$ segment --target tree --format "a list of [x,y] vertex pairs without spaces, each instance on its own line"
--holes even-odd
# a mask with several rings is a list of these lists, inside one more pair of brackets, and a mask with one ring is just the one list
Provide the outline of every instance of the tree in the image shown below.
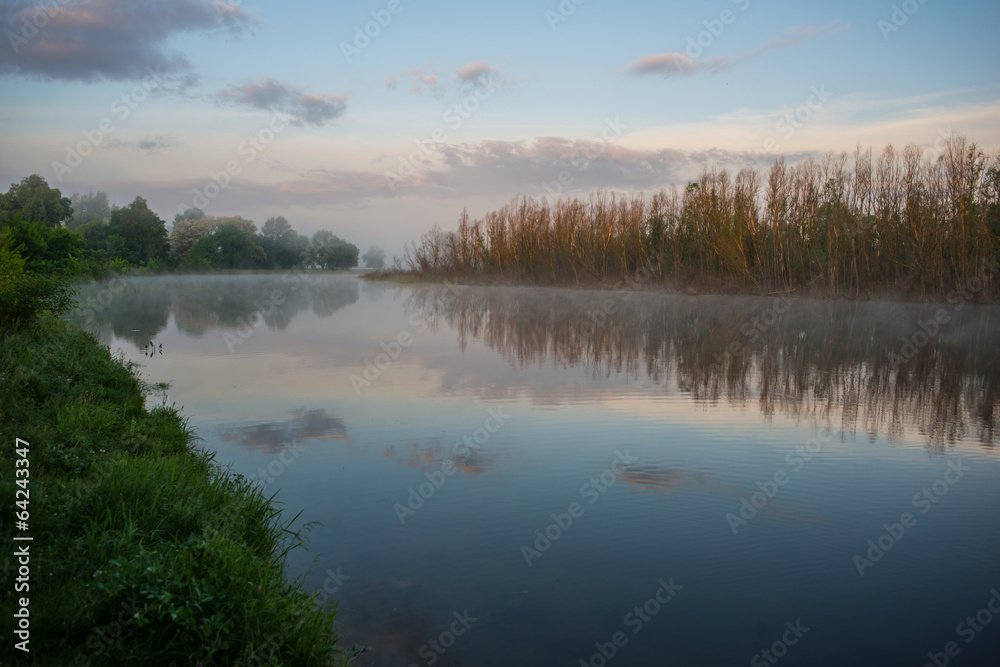
[[245,219],[240,216],[222,216],[215,218],[215,220],[217,226],[224,224],[230,223],[242,229],[252,236],[256,236],[258,234],[258,230],[255,224],[252,220]]
[[[135,265],[144,265],[153,259],[166,260],[170,248],[165,222],[149,209],[146,200],[137,196],[133,203],[112,212],[108,226],[108,243],[115,256],[119,257]],[[121,240],[116,242],[112,238],[117,236]]]
[[23,220],[20,213],[13,213],[0,222],[0,232],[6,237],[9,249],[18,253],[24,261],[25,270],[32,273],[47,274],[75,274],[83,272],[85,268],[86,245],[83,238],[77,233],[61,227],[52,227],[42,223]]
[[71,198],[71,203],[73,212],[71,220],[67,224],[67,228],[75,230],[81,226],[95,220],[107,221],[113,209],[109,202],[107,192],[99,191],[86,194],[74,193]]
[[282,216],[270,218],[265,222],[260,235],[260,242],[267,255],[267,263],[269,267],[274,268],[288,269],[301,266],[309,255],[309,239],[293,230],[287,220]]
[[267,257],[255,234],[248,232],[245,226],[232,220],[218,223],[214,231],[198,240],[189,251],[188,258],[192,264],[199,264],[207,261],[212,268],[233,269],[248,269],[261,268],[265,265]]
[[60,189],[50,188],[42,176],[35,174],[26,177],[16,184],[12,184],[10,190],[5,194],[0,194],[0,218],[6,218],[15,213],[19,213],[23,221],[40,223],[49,226],[59,226],[73,215],[73,211],[70,199],[62,196]]
[[272,217],[266,220],[261,230],[261,236],[272,241],[277,241],[287,234],[294,233],[290,224],[284,216]]
[[181,213],[176,214],[173,221],[175,224],[182,220],[190,220],[207,217],[201,209],[197,208],[190,208]]
[[315,233],[312,240],[310,251],[312,262],[321,268],[326,270],[351,268],[357,266],[358,262],[359,249],[354,245],[343,240],[326,230],[320,230]]
[[198,240],[207,235],[212,233],[216,227],[216,220],[203,215],[196,218],[176,218],[169,239],[172,248],[181,258],[185,257]]
[[373,244],[361,258],[364,262],[367,268],[377,270],[383,269],[385,265],[385,252],[378,246]]

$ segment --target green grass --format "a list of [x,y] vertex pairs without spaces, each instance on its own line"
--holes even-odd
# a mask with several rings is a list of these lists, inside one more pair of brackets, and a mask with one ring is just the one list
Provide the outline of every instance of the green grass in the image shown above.
[[284,575],[285,554],[300,541],[272,500],[240,476],[230,475],[192,445],[195,439],[188,425],[172,406],[145,407],[145,389],[134,366],[112,356],[92,335],[67,326],[53,316],[43,316],[36,324],[18,331],[0,328],[0,491],[6,507],[0,516],[3,537],[8,546],[14,533],[15,437],[29,441],[31,566],[30,585],[31,655],[15,650],[10,634],[17,593],[12,589],[17,566],[10,545],[0,554],[5,583],[2,611],[8,631],[0,653],[1,664],[220,665],[344,665],[346,656],[338,650],[333,611],[318,609],[314,599]]

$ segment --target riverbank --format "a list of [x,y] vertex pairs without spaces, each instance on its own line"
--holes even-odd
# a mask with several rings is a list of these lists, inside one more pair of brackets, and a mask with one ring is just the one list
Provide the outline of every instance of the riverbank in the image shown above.
[[[343,665],[348,661],[338,647],[334,612],[317,608],[315,598],[284,574],[285,555],[301,541],[273,500],[240,476],[231,476],[195,445],[196,437],[174,406],[145,407],[147,392],[136,367],[114,357],[92,336],[47,314],[19,330],[0,328],[0,489],[11,510],[0,513],[0,524],[10,546],[0,557],[4,577],[3,616],[24,628],[22,637],[4,642],[0,658],[2,664],[227,665]],[[32,538],[14,543],[13,536]]]

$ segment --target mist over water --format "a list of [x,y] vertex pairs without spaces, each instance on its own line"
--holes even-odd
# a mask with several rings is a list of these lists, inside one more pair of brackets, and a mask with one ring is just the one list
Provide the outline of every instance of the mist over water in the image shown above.
[[1000,396],[1000,307],[964,303],[916,304],[435,285],[404,287],[364,283],[351,275],[180,276],[121,279],[84,288],[74,318],[142,368],[147,381],[171,383],[165,397],[178,405],[221,464],[259,481],[310,528],[308,550],[292,552],[289,572],[339,604],[344,641],[375,646],[358,661],[369,665],[746,664],[781,643],[782,664],[923,664],[954,640],[964,665],[1000,650],[1000,627],[985,627],[968,642],[957,626],[985,606],[1000,579],[996,565],[1000,544],[1000,459],[996,451]]

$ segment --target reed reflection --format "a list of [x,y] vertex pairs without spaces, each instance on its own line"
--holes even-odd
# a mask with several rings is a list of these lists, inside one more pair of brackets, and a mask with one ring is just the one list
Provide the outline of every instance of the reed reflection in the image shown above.
[[[921,304],[711,296],[686,296],[640,293],[486,287],[468,287],[457,296],[440,286],[413,289],[405,308],[433,322],[440,318],[456,329],[462,350],[471,341],[482,341],[515,366],[551,364],[564,367],[584,366],[596,377],[647,377],[688,394],[697,401],[727,401],[741,406],[756,402],[764,416],[779,414],[876,436],[899,437],[907,427],[916,427],[934,448],[970,437],[992,448],[1000,405],[1000,307],[963,304]],[[941,311],[948,316],[930,336],[927,331]]]

